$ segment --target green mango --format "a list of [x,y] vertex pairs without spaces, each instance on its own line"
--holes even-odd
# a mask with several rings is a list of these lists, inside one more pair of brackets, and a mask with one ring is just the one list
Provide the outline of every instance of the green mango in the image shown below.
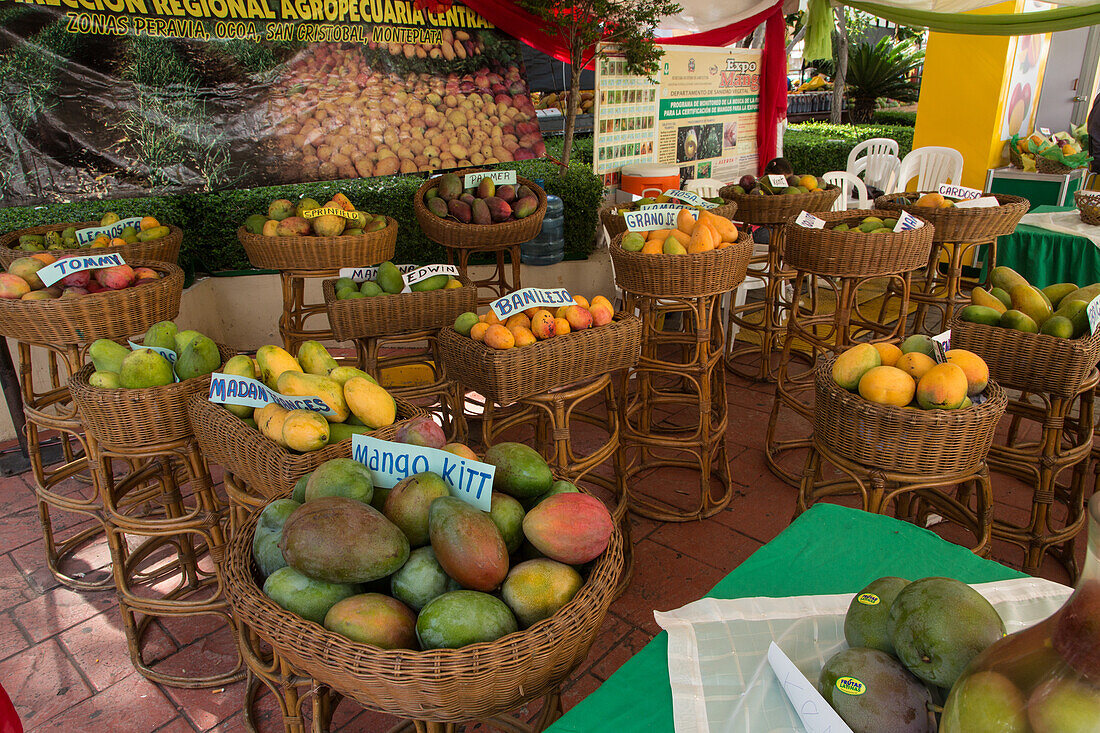
[[89,356],[97,372],[109,372],[120,373],[124,359],[132,353],[130,349],[107,339],[97,339],[89,348]]
[[1042,293],[1046,296],[1052,308],[1056,310],[1065,296],[1078,289],[1076,283],[1058,283],[1046,287],[1042,289]]
[[400,292],[404,289],[405,285],[404,277],[392,262],[387,261],[382,263],[379,267],[376,279],[377,283],[385,293],[395,294]]
[[214,341],[205,336],[201,335],[187,343],[177,361],[175,367],[175,372],[181,381],[209,374],[217,370],[221,363],[221,357],[217,346]]
[[287,564],[278,546],[284,524],[294,510],[301,506],[300,502],[290,499],[278,499],[273,501],[264,508],[258,519],[252,545],[253,557],[261,573],[265,578]]
[[426,292],[438,290],[445,287],[451,276],[444,274],[439,275],[435,275],[420,281],[410,286],[411,292]]
[[976,323],[987,325],[1000,325],[1001,314],[996,309],[984,306],[970,305],[962,309],[959,313],[960,320],[965,322]]
[[1060,306],[1054,316],[1064,317],[1070,320],[1073,325],[1073,338],[1077,338],[1086,334],[1089,330],[1089,320],[1087,314],[1088,303],[1081,300],[1071,300],[1064,298],[1060,301]]
[[383,294],[383,290],[377,282],[373,281],[365,281],[360,287],[359,292],[361,296],[372,297]]
[[267,220],[266,216],[262,214],[253,214],[246,219],[243,225],[248,232],[255,235],[262,235],[263,228]]
[[176,347],[176,343],[175,339],[179,329],[173,321],[163,321],[153,325],[146,333],[143,339],[143,345],[151,347],[161,348],[175,351]]
[[169,385],[174,382],[174,376],[171,364],[162,356],[158,353],[147,349],[142,349],[132,352],[123,360],[119,371],[120,379],[120,386],[127,389],[135,389]]

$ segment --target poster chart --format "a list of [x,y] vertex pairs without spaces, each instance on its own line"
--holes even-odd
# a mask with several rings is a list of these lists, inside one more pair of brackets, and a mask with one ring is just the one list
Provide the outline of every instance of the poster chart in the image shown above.
[[[1001,138],[1006,141],[1014,135],[1027,135],[1032,132],[1049,48],[1050,34],[1011,37],[1008,53],[1009,68],[1008,97],[1002,113]],[[1021,12],[1036,12],[1054,7],[1047,3],[1029,0]]]
[[664,45],[659,71],[653,79],[625,74],[625,61],[611,49],[597,66],[596,81],[598,95],[594,161],[597,173],[602,176],[606,185],[616,185],[622,165],[645,162],[679,167],[682,181],[701,178],[731,180],[756,170],[756,138],[758,119],[761,60],[761,50],[704,48]]

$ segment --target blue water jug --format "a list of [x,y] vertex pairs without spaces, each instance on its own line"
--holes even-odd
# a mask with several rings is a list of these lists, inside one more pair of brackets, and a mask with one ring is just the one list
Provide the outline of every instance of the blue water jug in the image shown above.
[[539,266],[555,264],[563,260],[564,256],[564,209],[562,200],[558,197],[548,194],[546,213],[543,220],[540,233],[533,239],[521,245],[521,263]]

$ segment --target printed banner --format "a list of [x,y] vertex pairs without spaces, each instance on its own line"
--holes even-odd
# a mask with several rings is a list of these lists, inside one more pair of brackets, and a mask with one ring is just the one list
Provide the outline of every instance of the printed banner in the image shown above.
[[404,479],[417,473],[430,472],[438,474],[449,487],[453,495],[486,512],[490,511],[495,466],[461,457],[444,450],[392,442],[356,433],[352,438],[352,459],[370,468],[375,487],[391,488]]
[[411,0],[116,0],[2,0],[0,6],[4,37],[0,53],[0,198],[8,206],[101,198],[117,198],[442,170],[544,156],[545,149],[525,78],[520,44],[459,3],[428,13]]

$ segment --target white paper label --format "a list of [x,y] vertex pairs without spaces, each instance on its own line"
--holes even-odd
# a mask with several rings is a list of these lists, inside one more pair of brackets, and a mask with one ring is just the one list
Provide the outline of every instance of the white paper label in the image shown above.
[[128,340],[128,344],[132,351],[143,350],[148,350],[156,352],[166,359],[173,368],[174,381],[179,383],[180,379],[174,370],[177,359],[177,354],[172,350],[159,347],[145,346]]
[[434,265],[428,265],[412,271],[405,275],[405,281],[407,287],[426,279],[438,275],[448,275],[454,277],[458,277],[460,273],[457,266],[444,264],[438,264]]
[[787,188],[789,185],[786,176],[779,174],[770,174],[766,176],[767,183],[773,188]]
[[310,410],[328,416],[335,416],[335,412],[318,396],[286,396],[272,390],[263,383],[251,378],[220,373],[212,373],[208,399],[211,403],[241,405],[258,408],[273,402],[288,410],[299,409]]
[[697,220],[698,210],[682,207],[675,210],[652,210],[648,209],[623,213],[629,231],[650,231],[676,228],[676,220],[680,211],[687,211],[693,218]]
[[644,204],[639,206],[638,211],[678,211],[689,207],[683,203],[657,203],[655,204]]
[[933,348],[933,359],[938,363],[947,363],[946,351],[950,350],[951,329],[931,337]]
[[902,211],[893,230],[895,233],[914,230],[924,226],[923,222],[907,212]]
[[117,266],[126,264],[120,253],[110,253],[102,255],[76,256],[64,258],[44,267],[37,272],[39,279],[48,287],[59,281],[68,275],[77,272]]
[[[347,268],[341,268],[338,273],[341,278],[349,278],[357,282],[376,279],[378,271],[378,266],[373,266],[369,267]],[[396,265],[398,271],[404,275],[414,271],[422,266],[414,264],[405,264],[403,265]]]
[[491,302],[489,306],[499,319],[504,320],[511,315],[533,307],[557,308],[562,306],[575,304],[572,295],[565,288],[553,289],[523,288]]
[[1100,296],[1098,296],[1092,300],[1087,307],[1087,313],[1089,321],[1089,333],[1090,335],[1096,332],[1097,326],[1100,322]]
[[87,228],[75,231],[78,244],[83,245],[91,242],[98,236],[103,235],[109,238],[114,238],[120,236],[123,230],[128,227],[140,230],[140,223],[143,217],[130,217],[132,218],[123,219],[113,224],[102,227]]
[[817,690],[776,644],[772,642],[769,647],[767,658],[784,692],[787,696],[807,733],[853,733],[850,729]]
[[708,209],[716,208],[718,204],[707,201],[695,193],[674,189],[664,191],[663,195],[670,198],[682,201],[692,206],[697,206]]
[[981,190],[960,186],[949,184],[942,184],[938,187],[938,191],[942,196],[958,199],[975,199],[979,198],[984,194]]
[[475,188],[484,178],[491,178],[496,185],[513,185],[517,183],[517,175],[515,170],[498,170],[467,174],[464,177],[464,188]]
[[802,227],[814,229],[823,229],[826,222],[822,219],[804,210],[796,217],[796,223]]
[[1045,127],[1039,127],[1038,129],[1041,134],[1046,137],[1051,137],[1052,133],[1050,129]]
[[956,202],[955,208],[965,209],[968,208],[987,208],[996,207],[1001,204],[995,196],[984,196],[979,198]]
[[361,434],[353,434],[352,439],[352,451],[353,459],[371,469],[374,486],[385,488],[392,488],[403,479],[419,473],[428,472],[438,474],[449,487],[453,495],[486,512],[490,511],[493,480],[495,475],[495,466],[461,457],[443,450],[387,441]]

